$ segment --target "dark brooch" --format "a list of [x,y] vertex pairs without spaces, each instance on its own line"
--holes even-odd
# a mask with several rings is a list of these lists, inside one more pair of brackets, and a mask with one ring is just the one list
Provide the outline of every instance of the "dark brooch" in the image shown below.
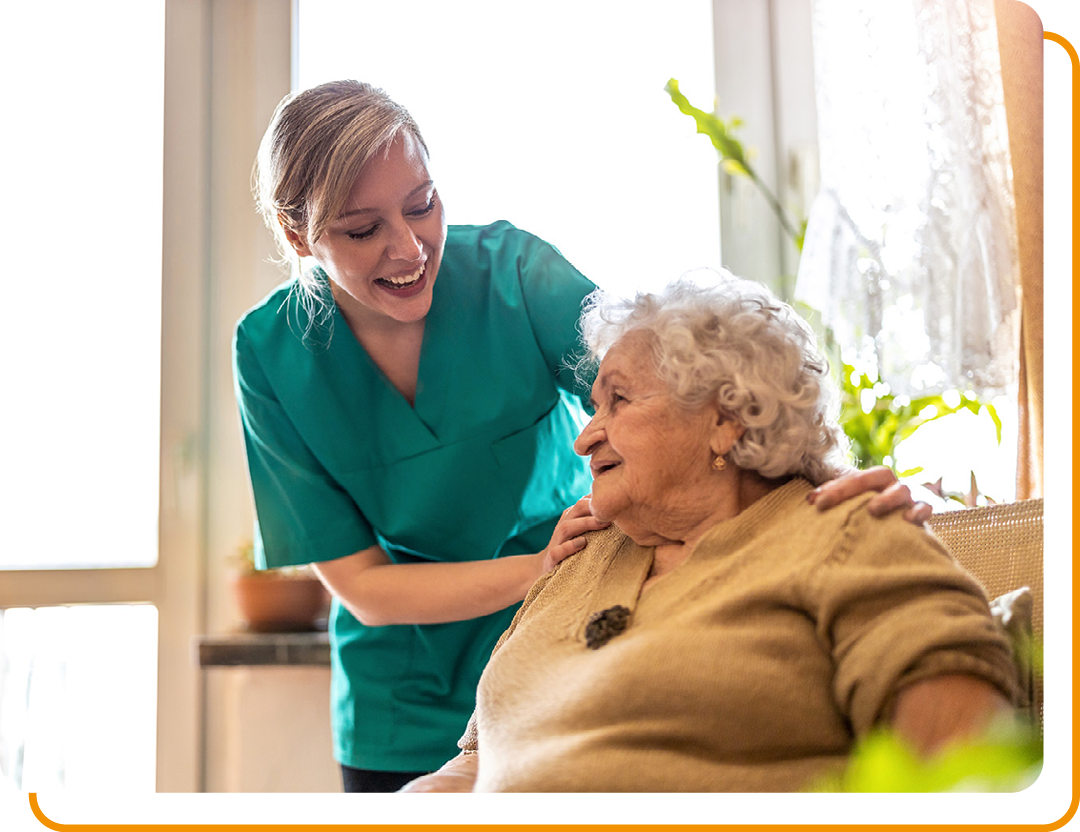
[[599,612],[594,613],[589,617],[585,631],[586,646],[591,649],[596,649],[604,645],[612,638],[624,631],[628,626],[632,611],[623,605],[616,605]]

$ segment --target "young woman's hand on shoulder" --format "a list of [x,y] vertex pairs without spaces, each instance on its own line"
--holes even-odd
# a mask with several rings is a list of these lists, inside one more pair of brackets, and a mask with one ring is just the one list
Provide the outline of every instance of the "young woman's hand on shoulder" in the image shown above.
[[554,530],[548,546],[538,554],[540,561],[540,571],[537,577],[545,574],[569,556],[578,552],[586,545],[585,533],[608,527],[609,523],[602,523],[592,515],[590,506],[591,496],[587,495],[564,511]]

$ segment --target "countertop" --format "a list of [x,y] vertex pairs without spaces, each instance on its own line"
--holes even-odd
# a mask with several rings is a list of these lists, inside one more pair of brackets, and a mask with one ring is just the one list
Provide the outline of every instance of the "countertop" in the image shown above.
[[195,637],[194,644],[197,664],[201,667],[274,666],[330,666],[330,649],[328,633],[324,630],[307,632],[275,633],[257,633],[241,632],[222,635],[203,635]]

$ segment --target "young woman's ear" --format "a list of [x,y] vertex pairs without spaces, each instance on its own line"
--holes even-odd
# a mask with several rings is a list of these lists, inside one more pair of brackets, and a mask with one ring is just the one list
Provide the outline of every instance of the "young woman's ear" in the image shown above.
[[311,250],[304,235],[292,228],[282,216],[278,216],[278,221],[282,228],[287,240],[298,256],[303,257],[311,256]]

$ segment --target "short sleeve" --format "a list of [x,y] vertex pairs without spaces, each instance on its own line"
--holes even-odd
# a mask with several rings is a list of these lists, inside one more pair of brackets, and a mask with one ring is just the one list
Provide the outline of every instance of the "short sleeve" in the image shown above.
[[352,499],[333,479],[314,456],[276,396],[241,322],[236,331],[233,344],[234,380],[256,513],[255,542],[256,561],[262,569],[336,559],[373,546],[377,541],[372,529]]
[[521,263],[521,285],[527,311],[538,344],[545,360],[555,374],[556,384],[578,398],[584,407],[591,410],[588,405],[591,380],[578,380],[576,366],[584,351],[578,326],[584,300],[596,287],[562,256],[556,248],[534,237],[534,243]]
[[863,509],[852,512],[829,559],[818,567],[810,583],[818,636],[832,654],[836,670],[833,682],[835,699],[859,736],[870,730],[899,690],[921,679],[950,674],[971,675],[992,684],[1013,702],[1018,694],[1016,671],[1007,637],[991,616],[985,592],[932,535],[898,517],[872,518]]

